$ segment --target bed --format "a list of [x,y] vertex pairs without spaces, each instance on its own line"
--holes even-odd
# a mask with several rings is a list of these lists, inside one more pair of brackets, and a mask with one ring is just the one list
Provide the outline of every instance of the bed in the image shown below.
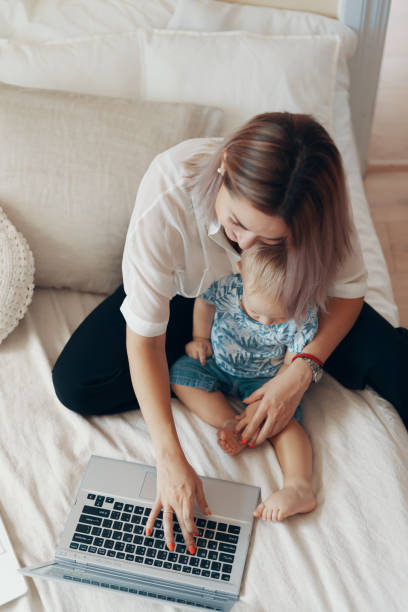
[[[272,64],[290,96],[281,100],[265,78],[268,104],[288,104],[289,109],[316,113],[331,132],[343,155],[353,212],[368,273],[367,301],[396,326],[399,319],[384,258],[371,220],[361,178],[366,152],[389,2],[301,2],[269,2],[227,3],[210,0],[164,0],[60,2],[5,1],[0,8],[0,82],[8,84],[0,101],[0,139],[3,149],[0,164],[0,202],[12,223],[23,233],[32,249],[37,267],[33,300],[20,323],[0,345],[0,511],[20,564],[27,567],[51,559],[85,466],[91,454],[154,464],[154,455],[147,428],[139,412],[86,419],[64,408],[54,395],[50,370],[72,331],[120,280],[120,254],[135,183],[124,180],[131,170],[120,147],[120,166],[113,166],[127,204],[120,213],[122,225],[114,230],[115,245],[105,247],[115,264],[104,277],[105,261],[94,261],[89,254],[98,239],[104,244],[106,227],[112,232],[111,202],[97,202],[101,223],[96,228],[90,215],[71,201],[77,193],[70,182],[61,192],[54,181],[51,192],[45,184],[40,153],[17,166],[31,169],[22,179],[7,155],[4,137],[16,132],[10,99],[22,104],[27,118],[17,146],[36,147],[40,133],[45,137],[43,103],[56,105],[65,121],[78,121],[67,112],[66,90],[83,109],[98,96],[115,98],[106,110],[117,118],[117,98],[153,100],[156,104],[208,105],[200,115],[207,135],[218,135],[232,127],[224,121],[240,121],[247,113],[260,111],[255,80],[252,95],[243,98],[242,78],[243,62],[255,57],[261,79]],[[320,383],[306,393],[304,400],[304,424],[314,447],[314,485],[319,505],[312,514],[294,517],[281,524],[255,524],[237,611],[401,611],[408,609],[406,550],[408,539],[408,456],[407,433],[394,408],[370,389],[349,392],[326,373]],[[199,474],[257,484],[264,495],[280,485],[280,471],[272,448],[268,444],[228,459],[217,445],[214,431],[173,399],[174,418],[186,456]],[[4,606],[6,612],[53,612],[158,610],[157,604],[96,590],[28,579],[28,594]],[[236,79],[233,98],[214,96],[224,76],[221,56]],[[73,225],[77,216],[81,217],[65,244],[66,229],[58,203],[64,194]],[[78,265],[71,242],[84,239],[80,227],[92,233],[82,252],[87,266]],[[196,82],[187,67],[192,56],[207,74]],[[306,57],[310,68],[306,81],[300,81],[303,63]],[[307,100],[297,94],[296,86],[311,89]],[[170,138],[186,137],[184,122]],[[48,149],[49,158],[56,164],[60,150]],[[94,207],[89,191],[77,194]],[[129,146],[124,125],[120,142]],[[76,136],[84,147],[83,129]],[[57,138],[67,137],[62,127]],[[29,112],[34,99],[37,111]],[[176,610],[170,603],[162,609]]]

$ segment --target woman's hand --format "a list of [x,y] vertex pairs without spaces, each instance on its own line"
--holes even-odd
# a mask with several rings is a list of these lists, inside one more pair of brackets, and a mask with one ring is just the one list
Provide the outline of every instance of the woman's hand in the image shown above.
[[169,550],[174,550],[175,546],[173,527],[173,512],[176,514],[184,539],[187,550],[193,555],[196,550],[193,535],[198,535],[198,531],[194,521],[194,504],[196,500],[201,511],[207,514],[212,514],[208,508],[201,480],[188,462],[184,459],[175,460],[157,463],[157,495],[146,525],[146,535],[149,536],[152,532],[157,515],[163,508],[163,517],[162,522],[165,540]]
[[[312,379],[312,370],[304,361],[297,359],[284,371],[266,383],[243,401],[251,405],[251,417],[248,423],[246,416],[247,411],[240,417],[235,430],[241,433],[241,438],[248,441],[255,446],[262,444],[266,439],[278,434],[284,429],[292,417]],[[256,402],[255,411],[253,406]]]
[[192,358],[199,360],[202,365],[206,365],[206,358],[212,356],[212,346],[210,340],[207,338],[195,337],[193,340],[186,344],[185,349],[187,355]]

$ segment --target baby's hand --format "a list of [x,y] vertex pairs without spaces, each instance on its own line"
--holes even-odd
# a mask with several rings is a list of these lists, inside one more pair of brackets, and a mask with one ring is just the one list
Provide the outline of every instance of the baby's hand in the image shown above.
[[186,344],[185,349],[187,355],[192,358],[199,360],[202,365],[206,365],[206,358],[212,356],[212,347],[211,343],[209,339],[205,338],[196,337],[190,342]]

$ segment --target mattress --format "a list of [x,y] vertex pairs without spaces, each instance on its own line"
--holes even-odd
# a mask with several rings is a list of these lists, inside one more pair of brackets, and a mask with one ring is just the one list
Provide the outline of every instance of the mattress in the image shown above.
[[[306,392],[303,405],[303,420],[314,450],[314,487],[319,505],[313,513],[292,517],[279,525],[256,520],[240,596],[234,610],[266,612],[273,610],[327,612],[392,610],[406,612],[408,601],[404,563],[408,533],[408,464],[407,432],[393,407],[371,390],[349,392],[326,373],[320,383]],[[52,559],[82,474],[91,454],[154,464],[153,448],[144,420],[138,411],[113,416],[84,418],[61,406],[52,390],[51,369],[61,349],[79,323],[104,297],[66,290],[37,289],[26,317],[0,347],[0,462],[1,484],[0,511],[21,566],[34,565]],[[281,474],[273,449],[268,443],[228,458],[217,445],[215,431],[173,399],[172,405],[176,426],[186,457],[198,474],[260,485],[263,497],[281,485]],[[390,279],[369,212],[361,180],[351,126],[347,91],[339,91],[336,97],[335,136],[342,153],[352,196],[353,212],[368,272],[368,301],[392,323],[397,324],[397,310],[392,297]],[[155,603],[118,594],[42,580],[27,579],[29,594],[4,606],[4,612],[53,612],[158,610]],[[172,605],[163,605],[162,610],[176,610]],[[161,6],[170,11],[170,2]]]

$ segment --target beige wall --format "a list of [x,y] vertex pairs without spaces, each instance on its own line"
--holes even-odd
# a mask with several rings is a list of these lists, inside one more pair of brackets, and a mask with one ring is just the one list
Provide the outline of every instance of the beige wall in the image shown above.
[[248,5],[265,6],[286,9],[314,12],[332,17],[338,17],[338,13],[341,0],[261,0],[223,0],[228,2]]

